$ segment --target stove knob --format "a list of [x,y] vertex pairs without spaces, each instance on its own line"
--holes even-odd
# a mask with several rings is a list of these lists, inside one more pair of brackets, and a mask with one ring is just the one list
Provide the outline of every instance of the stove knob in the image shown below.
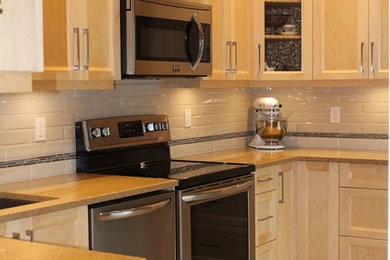
[[111,136],[110,135],[110,128],[108,127],[105,127],[101,128],[101,133],[103,137]]
[[154,126],[154,124],[153,123],[149,123],[147,124],[146,124],[145,128],[146,132],[151,132],[155,131]]
[[155,131],[160,131],[161,129],[161,123],[160,122],[156,122],[155,124],[154,122],[154,127]]
[[100,138],[101,136],[101,129],[99,128],[92,128],[91,130],[91,134],[92,138]]
[[163,130],[168,130],[169,129],[168,122],[163,122],[161,123],[162,129]]

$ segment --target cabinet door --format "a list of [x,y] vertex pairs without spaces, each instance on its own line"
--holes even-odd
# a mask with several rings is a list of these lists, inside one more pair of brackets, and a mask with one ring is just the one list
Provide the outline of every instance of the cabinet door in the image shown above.
[[260,246],[256,248],[256,260],[276,260],[277,258],[276,241],[273,241],[266,244]]
[[42,40],[43,36],[42,27],[42,0],[2,0],[0,3],[0,8],[2,11],[0,14],[0,30],[1,34],[0,41],[0,71],[28,71],[32,72],[43,71],[43,45]]
[[43,16],[44,22],[43,26],[44,32],[44,73],[35,73],[32,77],[36,80],[80,80],[84,78],[84,74],[83,71],[79,70],[80,64],[80,33],[79,25],[82,20],[83,2],[85,1],[75,0],[43,0]]
[[[262,80],[305,80],[312,79],[312,1],[308,0],[296,1],[280,1],[284,3],[276,1],[251,1],[251,13],[253,17],[252,21],[251,30],[253,38],[250,49],[251,69],[255,79]],[[294,32],[289,35],[283,29],[283,24],[293,24],[297,25],[297,32]]]
[[297,211],[296,209],[297,205],[296,201],[297,195],[297,183],[296,179],[295,163],[282,164],[278,179],[278,193],[277,216],[277,254],[279,260],[296,260],[296,238],[297,234],[296,230],[297,218]]
[[249,0],[230,0],[229,27],[230,31],[231,51],[230,55],[228,56],[229,60],[231,57],[231,63],[232,73],[229,73],[228,78],[236,80],[249,80],[251,76],[250,74],[249,49],[249,36],[250,35],[249,28],[249,24],[252,22],[250,18],[251,18],[249,11]]
[[387,241],[383,240],[366,239],[353,237],[340,237],[340,260],[387,260]]
[[367,164],[347,163],[340,163],[340,186],[343,187],[366,188],[369,189],[379,189],[388,190],[388,165]]
[[297,259],[302,260],[337,260],[339,256],[338,250],[339,242],[339,168],[338,163],[314,162],[298,162],[297,167]]
[[368,52],[369,48],[368,43],[368,11],[369,5],[367,0],[342,1],[338,0],[317,0],[313,2],[313,34],[313,79],[368,79],[368,73],[369,69],[368,62],[369,57]]
[[389,47],[388,43],[389,39],[389,0],[369,0],[369,19],[370,59],[370,78],[375,79],[388,79],[389,59]]
[[[74,208],[27,218],[11,221],[0,225],[0,235],[11,238],[14,232],[20,233],[20,239],[25,240],[32,240],[36,242],[40,242],[61,245],[83,248],[89,248],[88,235],[88,211],[87,206],[81,206],[83,207]],[[33,232],[32,236],[26,234],[26,230],[32,230]]]
[[256,246],[258,246],[276,239],[276,213],[277,195],[276,191],[272,191],[257,195],[255,196],[256,218],[255,216],[256,222]]
[[387,239],[387,212],[388,208],[387,191],[362,189],[342,188],[340,190],[340,233],[341,235],[380,239]]
[[86,13],[87,21],[87,25],[85,28],[81,28],[81,34],[82,38],[81,42],[82,47],[81,68],[87,71],[87,78],[90,80],[121,80],[120,59],[120,7],[119,0],[87,0],[87,6]]

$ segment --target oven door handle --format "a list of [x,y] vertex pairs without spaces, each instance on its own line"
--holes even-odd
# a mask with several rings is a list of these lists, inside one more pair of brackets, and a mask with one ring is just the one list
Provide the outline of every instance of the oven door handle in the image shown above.
[[99,213],[97,215],[97,219],[101,221],[108,221],[121,219],[133,217],[147,214],[157,210],[164,207],[165,206],[170,203],[171,199],[166,199],[168,200],[161,201],[156,203],[143,206],[129,209],[119,210],[107,212]]
[[216,197],[225,196],[236,193],[246,190],[251,186],[253,185],[253,181],[248,181],[243,183],[237,184],[231,186],[210,190],[201,192],[197,192],[190,194],[182,196],[182,200],[187,203],[194,202],[198,202],[203,200],[207,200]]

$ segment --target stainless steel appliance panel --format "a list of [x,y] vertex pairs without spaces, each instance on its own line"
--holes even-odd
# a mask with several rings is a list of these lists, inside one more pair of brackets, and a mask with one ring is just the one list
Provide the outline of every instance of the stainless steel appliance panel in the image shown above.
[[176,259],[175,213],[175,193],[172,191],[144,197],[129,198],[128,200],[119,200],[119,202],[103,203],[90,206],[90,249],[100,251],[130,255],[144,257],[149,260],[172,260]]
[[242,260],[255,260],[255,227],[254,198],[254,185],[253,174],[241,177],[200,186],[180,191],[178,195],[179,219],[179,256],[181,260],[190,259],[194,260],[209,259]]

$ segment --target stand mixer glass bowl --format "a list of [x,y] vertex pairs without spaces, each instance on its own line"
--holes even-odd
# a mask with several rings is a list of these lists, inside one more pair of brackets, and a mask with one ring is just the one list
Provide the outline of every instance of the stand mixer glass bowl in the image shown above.
[[271,118],[267,119],[261,119],[257,120],[256,125],[256,133],[266,142],[265,146],[280,146],[281,144],[280,142],[285,135],[287,131],[287,120],[284,118],[276,118],[274,119]]
[[259,97],[254,102],[254,108],[256,112],[257,116],[256,125],[256,135],[249,145],[252,148],[264,150],[280,150],[286,148],[280,142],[287,132],[287,122],[286,118],[279,116],[281,111],[279,111],[282,106],[275,98],[269,97]]

